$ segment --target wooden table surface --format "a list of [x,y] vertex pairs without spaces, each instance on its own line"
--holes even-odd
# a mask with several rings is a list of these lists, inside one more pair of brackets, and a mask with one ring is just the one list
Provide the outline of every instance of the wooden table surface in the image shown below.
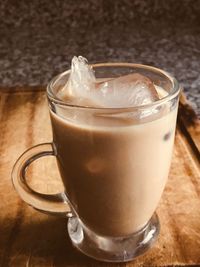
[[[200,123],[182,95],[172,164],[168,181],[157,211],[160,219],[161,227],[160,235],[154,247],[142,256],[129,263],[116,264],[102,263],[90,259],[76,251],[71,245],[67,233],[67,219],[45,215],[38,212],[30,207],[21,200],[13,188],[11,181],[11,170],[15,161],[24,150],[33,145],[43,142],[48,142],[52,140],[51,130],[45,93],[42,88],[20,88],[11,90],[5,89],[0,90],[0,201],[0,267],[14,266],[39,267],[90,266],[126,266],[130,267],[139,266],[200,266],[200,170],[199,165],[200,133]],[[56,192],[62,187],[54,159],[44,158],[38,162],[34,163],[30,173],[34,172],[34,179],[29,176],[29,182],[35,189],[47,192]]]

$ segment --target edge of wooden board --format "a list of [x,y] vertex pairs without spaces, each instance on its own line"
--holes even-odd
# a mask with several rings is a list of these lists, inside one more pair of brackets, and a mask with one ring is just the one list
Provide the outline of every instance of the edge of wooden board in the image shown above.
[[179,107],[178,116],[178,123],[182,132],[183,132],[187,139],[187,140],[196,156],[199,161],[200,161],[200,121],[197,115],[187,99],[186,98],[184,94],[181,94],[180,97]]
[[21,93],[32,92],[45,92],[46,88],[46,86],[45,85],[37,86],[32,86],[24,85],[23,87],[21,86],[5,87],[6,88],[1,87],[0,89],[0,93],[10,94],[12,93],[16,93],[23,92]]

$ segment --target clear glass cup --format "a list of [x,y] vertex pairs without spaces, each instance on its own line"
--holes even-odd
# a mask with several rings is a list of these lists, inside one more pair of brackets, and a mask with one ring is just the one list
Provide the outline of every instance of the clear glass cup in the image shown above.
[[[12,173],[13,184],[22,199],[39,211],[67,216],[68,220],[68,233],[73,244],[78,250],[91,257],[102,261],[121,262],[128,261],[145,252],[154,242],[159,232],[159,221],[155,211],[161,197],[169,172],[173,147],[180,87],[177,81],[169,74],[159,69],[146,65],[122,63],[105,63],[103,64],[93,64],[97,79],[110,79],[134,72],[139,73],[151,79],[163,98],[153,103],[135,107],[109,108],[100,108],[76,105],[68,100],[64,101],[59,98],[59,94],[69,78],[70,70],[59,75],[50,82],[47,88],[47,94],[53,133],[53,142],[38,145],[27,150],[16,162]],[[59,194],[49,195],[38,193],[28,186],[26,179],[26,170],[34,160],[47,155],[55,155],[65,191]]]

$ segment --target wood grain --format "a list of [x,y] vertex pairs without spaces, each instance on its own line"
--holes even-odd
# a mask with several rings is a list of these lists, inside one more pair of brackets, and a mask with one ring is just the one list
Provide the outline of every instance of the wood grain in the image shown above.
[[[51,141],[52,137],[47,104],[44,90],[20,90],[3,90],[0,94],[0,172],[1,176],[0,185],[0,267],[36,266],[40,267],[89,266],[126,266],[130,267],[141,266],[156,266],[160,267],[169,266],[200,266],[200,170],[197,152],[199,148],[199,123],[197,119],[189,124],[184,116],[186,102],[181,104],[174,151],[172,164],[168,182],[157,210],[161,224],[161,232],[159,238],[154,247],[144,255],[129,263],[123,264],[111,264],[101,263],[88,258],[76,251],[71,245],[66,230],[67,220],[41,214],[22,202],[12,186],[10,175],[12,167],[18,156],[27,148],[38,143]],[[48,158],[33,166],[34,180],[30,177],[30,183],[37,187],[38,185],[49,192],[53,188],[60,188],[58,173],[53,162]],[[54,182],[54,175],[58,177]]]
[[200,121],[197,116],[197,115],[190,105],[186,98],[184,94],[181,94],[180,100],[179,111],[179,124],[181,125],[182,129],[182,131],[185,131],[185,137],[186,135],[191,145],[193,145],[193,149],[197,152],[198,155],[198,159],[200,159],[199,157],[200,145]]

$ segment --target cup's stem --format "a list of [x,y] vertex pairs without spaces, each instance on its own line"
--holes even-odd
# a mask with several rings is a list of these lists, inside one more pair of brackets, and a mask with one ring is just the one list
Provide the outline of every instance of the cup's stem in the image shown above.
[[81,221],[77,217],[73,217],[69,218],[68,223],[68,232],[73,245],[80,251],[84,254],[97,260],[108,262],[126,262],[131,260],[147,251],[151,247],[155,241],[159,233],[160,227],[158,216],[155,212],[154,214],[148,223],[139,231],[130,235],[122,237],[105,237],[96,235],[96,234],[83,225]]

